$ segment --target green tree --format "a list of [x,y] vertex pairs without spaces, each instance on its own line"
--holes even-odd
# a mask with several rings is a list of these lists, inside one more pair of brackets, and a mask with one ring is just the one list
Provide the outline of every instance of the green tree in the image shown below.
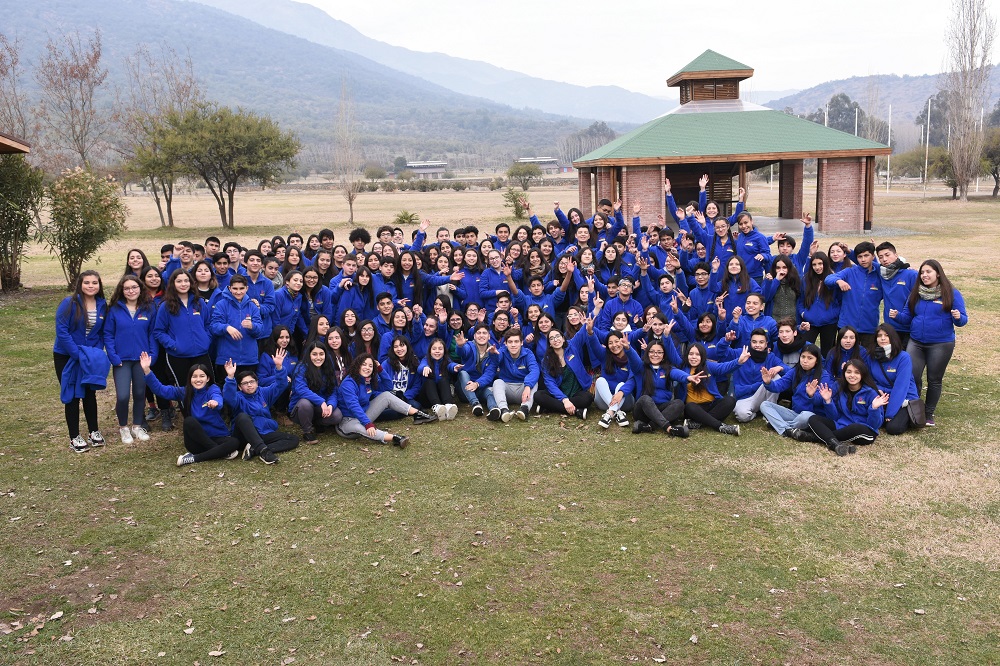
[[0,285],[3,291],[12,291],[20,288],[21,267],[25,246],[30,237],[31,229],[41,207],[44,193],[43,170],[32,167],[22,155],[1,155],[0,160]]
[[524,219],[526,210],[527,196],[525,192],[517,192],[512,186],[507,188],[503,195],[504,206],[511,209],[515,219]]
[[412,179],[416,176],[413,171],[409,169],[404,169],[401,171],[397,172],[397,179],[404,182]]
[[398,173],[406,169],[407,165],[407,158],[403,156],[397,156],[394,161],[394,171]]
[[515,163],[511,165],[507,171],[507,176],[513,181],[519,184],[523,191],[528,190],[532,180],[542,178],[542,172],[540,168],[537,164],[529,163]]
[[857,102],[852,100],[846,93],[840,93],[831,97],[826,108],[820,108],[808,115],[807,119],[819,124],[827,123],[827,126],[853,135],[855,130],[856,110],[859,130],[859,134],[865,118],[864,111]]
[[301,144],[292,132],[283,132],[272,119],[239,109],[235,111],[230,108],[203,103],[184,113],[173,111],[166,115],[172,144],[180,163],[187,169],[202,178],[216,199],[223,227],[232,229],[235,225],[234,202],[237,188],[242,184],[252,182],[264,187],[278,183],[284,172],[295,167]]
[[98,177],[90,171],[78,167],[63,172],[62,176],[48,187],[46,192],[50,211],[50,221],[42,226],[39,236],[53,254],[58,257],[69,289],[73,287],[81,271],[83,263],[93,257],[104,243],[118,237],[124,232],[128,210],[114,181]]
[[992,111],[986,119],[985,123],[986,127],[1000,127],[1000,99],[999,97]]
[[993,177],[995,182],[992,197],[996,198],[1000,192],[1000,127],[995,127],[988,130],[986,136],[982,155],[984,171]]
[[[930,146],[946,146],[948,141],[948,122],[947,117],[949,113],[951,94],[946,90],[941,90],[929,99],[931,106],[931,120],[929,142]],[[927,130],[926,126],[928,114],[928,104],[925,100],[920,111],[913,123],[923,128],[921,143],[927,139]]]
[[367,166],[364,172],[364,177],[373,182],[380,180],[386,177],[387,173],[385,169],[379,166]]

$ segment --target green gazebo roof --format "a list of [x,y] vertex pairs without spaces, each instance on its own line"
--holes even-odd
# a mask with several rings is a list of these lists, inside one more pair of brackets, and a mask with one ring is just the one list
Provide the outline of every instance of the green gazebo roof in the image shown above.
[[739,161],[757,161],[827,157],[869,156],[889,153],[891,149],[885,145],[823,126],[801,118],[737,100],[691,102],[645,124],[574,161],[576,167]]
[[699,78],[713,77],[746,79],[753,75],[753,69],[748,66],[709,49],[682,68],[668,79],[668,85],[673,86],[678,84],[681,80]]

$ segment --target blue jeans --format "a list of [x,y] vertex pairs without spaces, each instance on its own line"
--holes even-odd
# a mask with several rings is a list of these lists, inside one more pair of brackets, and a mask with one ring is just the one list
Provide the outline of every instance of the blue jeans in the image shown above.
[[121,366],[112,367],[116,393],[116,411],[119,427],[127,427],[129,419],[128,408],[130,395],[133,403],[133,425],[145,427],[144,406],[144,397],[146,385],[144,373],[138,361],[123,360]]
[[[612,389],[608,381],[603,377],[598,377],[595,382],[595,399],[594,403],[602,410],[606,411],[610,409],[610,403],[614,395],[623,385],[623,383],[619,383]],[[635,397],[630,393],[625,395],[616,407],[615,411],[623,411],[627,412],[632,409],[635,403]]]
[[468,372],[463,370],[458,373],[457,380],[457,385],[461,394],[471,407],[480,404],[484,405],[487,412],[497,407],[496,401],[490,387],[480,385],[476,391],[469,391],[464,387],[472,381]]
[[788,429],[808,429],[809,418],[813,416],[813,412],[807,411],[798,413],[788,408],[773,402],[763,402],[759,408],[761,414],[768,423],[781,435]]

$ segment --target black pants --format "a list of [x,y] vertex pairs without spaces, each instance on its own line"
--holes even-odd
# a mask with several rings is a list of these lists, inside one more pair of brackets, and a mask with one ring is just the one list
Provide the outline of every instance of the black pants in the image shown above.
[[[99,430],[96,395],[95,391],[87,389],[82,400],[85,417],[87,423],[88,431],[91,432]],[[73,399],[68,403],[64,405],[65,418],[70,438],[74,439],[80,435],[79,421],[80,413],[80,399]],[[53,352],[54,363],[57,380],[61,383],[64,369],[71,357],[60,353]]]
[[288,433],[277,431],[265,434],[259,433],[250,416],[245,413],[239,413],[233,423],[234,434],[241,446],[250,443],[252,455],[259,455],[262,450],[267,449],[274,453],[290,450],[296,448],[299,442],[298,436]]
[[239,440],[232,436],[210,437],[205,431],[201,423],[194,416],[189,416],[184,419],[183,426],[184,444],[188,451],[194,455],[195,462],[203,462],[216,459],[224,458],[241,448]]
[[658,429],[666,429],[670,423],[683,417],[685,410],[685,403],[677,398],[664,403],[658,404],[654,402],[651,396],[643,395],[636,402],[633,412],[633,419],[649,423]]
[[878,433],[873,433],[871,429],[861,424],[851,424],[845,427],[837,429],[834,421],[826,417],[814,414],[809,420],[809,426],[813,433],[825,444],[829,447],[831,440],[835,438],[841,442],[848,442],[859,445],[871,445],[875,440]]
[[295,422],[299,424],[304,434],[314,433],[317,426],[334,426],[338,424],[342,421],[342,413],[339,408],[335,408],[329,417],[322,417],[320,408],[302,397],[292,408],[290,416]]
[[160,383],[182,387],[187,385],[191,367],[198,364],[204,365],[208,368],[209,380],[214,382],[214,367],[208,355],[206,354],[196,357],[189,357],[189,358],[173,356],[164,352],[164,362],[166,370],[166,381]]
[[820,340],[820,348],[824,358],[830,350],[834,347],[838,328],[836,323],[832,323],[824,326],[815,326],[811,325],[809,330],[804,332],[804,336],[807,342],[814,344],[818,337]]
[[732,396],[727,396],[705,404],[689,402],[685,404],[685,416],[709,428],[716,430],[723,424],[723,420],[733,413],[736,403],[736,398]]
[[448,380],[443,378],[436,380],[428,378],[424,380],[418,399],[423,407],[428,408],[438,405],[454,404],[455,400],[451,384]]
[[[556,398],[546,390],[538,390],[535,394],[533,403],[541,406],[543,412],[568,415],[568,413],[561,399]],[[589,391],[581,390],[572,396],[568,396],[571,403],[575,406],[577,411],[590,407],[594,400],[594,396]]]
[[[158,380],[165,385],[174,385],[173,381],[173,377],[166,365],[166,353],[161,353],[151,367],[151,370]],[[162,410],[171,407],[171,401],[153,394],[152,390],[147,385],[146,390],[146,399],[147,405],[151,406],[155,405],[158,409]]]
[[894,417],[885,424],[885,430],[888,435],[899,435],[904,433],[913,426],[906,407],[901,407]]

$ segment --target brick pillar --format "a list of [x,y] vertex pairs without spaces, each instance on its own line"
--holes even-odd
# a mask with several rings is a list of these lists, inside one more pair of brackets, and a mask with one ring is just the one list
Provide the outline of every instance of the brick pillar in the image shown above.
[[838,158],[836,159],[822,159],[818,161],[816,222],[819,230],[824,233],[835,233],[839,232],[862,233],[865,210],[865,158]]
[[659,164],[655,166],[631,166],[626,168],[623,180],[623,204],[625,217],[631,234],[630,222],[632,215],[632,206],[638,202],[642,207],[641,217],[643,226],[652,226],[657,224],[656,214],[664,214],[665,206],[663,192],[663,185],[662,168]]
[[582,168],[578,170],[579,207],[585,219],[592,215],[594,210],[592,189],[593,183],[592,169],[588,168]]
[[607,198],[613,202],[615,200],[614,191],[612,185],[611,167],[597,167],[596,182],[596,188],[595,205],[603,198]]
[[779,181],[779,205],[778,218],[801,219],[803,212],[803,160],[786,160],[780,162]]

